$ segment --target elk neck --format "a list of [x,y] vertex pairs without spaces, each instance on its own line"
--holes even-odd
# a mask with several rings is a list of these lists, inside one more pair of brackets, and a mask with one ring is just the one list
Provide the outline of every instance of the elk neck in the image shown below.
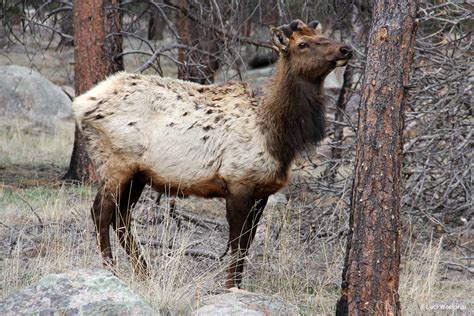
[[325,97],[323,93],[323,84],[325,75],[312,80],[308,80],[295,75],[288,64],[280,57],[271,85],[268,89],[266,95],[262,100],[257,112],[259,125],[266,141],[267,150],[280,164],[279,176],[286,175],[288,169],[297,154],[309,146],[318,144],[325,137]]

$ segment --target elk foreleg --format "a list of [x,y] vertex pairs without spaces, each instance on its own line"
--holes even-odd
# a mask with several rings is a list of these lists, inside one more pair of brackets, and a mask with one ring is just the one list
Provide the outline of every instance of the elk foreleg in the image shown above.
[[226,199],[227,217],[229,225],[229,243],[231,250],[232,259],[228,269],[228,272],[225,284],[225,288],[240,287],[245,257],[255,234],[257,225],[266,204],[267,199],[255,200],[252,194],[249,190],[239,190],[240,194],[232,193],[228,195]]
[[[252,225],[252,229],[250,237],[252,242],[254,238],[257,230],[260,219],[267,202],[268,198],[269,197],[264,197],[266,198],[258,199],[254,204],[254,206],[252,210],[252,217],[251,217],[253,220]],[[222,260],[227,254],[231,246],[230,245],[230,239],[229,239],[226,245],[226,247],[224,251],[220,257],[219,256],[219,260]]]

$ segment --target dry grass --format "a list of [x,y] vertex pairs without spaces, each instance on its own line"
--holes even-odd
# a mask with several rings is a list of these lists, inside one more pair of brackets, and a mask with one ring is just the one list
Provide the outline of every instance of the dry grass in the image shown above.
[[[4,213],[1,224],[2,239],[0,269],[1,273],[0,291],[2,297],[38,280],[44,275],[61,272],[80,267],[100,267],[100,259],[95,247],[94,232],[89,216],[88,208],[94,193],[91,187],[60,186],[56,187],[37,187],[16,191],[5,189],[0,190],[1,204]],[[311,240],[301,244],[294,235],[295,222],[281,213],[288,213],[285,208],[268,210],[261,239],[253,246],[248,262],[244,287],[252,291],[276,295],[299,306],[303,314],[333,314],[335,303],[339,295],[340,271],[343,259],[344,241]],[[192,225],[187,229],[177,230],[173,220],[165,215],[160,225],[136,225],[140,238],[148,244],[144,248],[146,256],[152,263],[152,277],[145,282],[135,279],[122,249],[114,242],[115,255],[118,259],[117,274],[156,308],[171,311],[185,311],[196,307],[199,297],[221,289],[226,264],[207,259],[197,260],[184,254],[189,245],[196,245],[197,236],[205,234]],[[451,280],[441,277],[439,263],[441,258],[452,255],[443,251],[441,240],[433,241],[425,245],[410,244],[408,256],[404,256],[400,290],[404,311],[408,314],[418,314],[421,305],[439,301],[466,301],[473,289],[469,280]],[[217,230],[206,232],[202,248],[210,249],[209,244],[225,241],[225,232]],[[279,227],[279,237],[275,238],[272,227]],[[146,206],[142,210],[154,212],[152,203]],[[173,247],[151,247],[156,242]],[[30,205],[41,219],[42,224],[31,210]],[[191,201],[178,201],[184,206]],[[316,247],[317,252],[309,252]]]
[[[2,178],[0,185],[0,207],[3,215],[0,222],[0,296],[5,296],[38,280],[45,275],[80,268],[102,266],[95,245],[95,234],[89,215],[89,208],[96,189],[89,186],[76,186],[51,182],[47,185],[25,185],[27,173],[19,183],[17,178]],[[296,200],[285,206],[272,206],[268,207],[247,261],[244,288],[252,291],[276,295],[298,306],[304,315],[333,314],[338,297],[345,239],[321,237],[316,234],[307,234],[306,216],[315,212]],[[143,249],[152,267],[152,276],[145,282],[135,279],[123,251],[114,239],[113,247],[118,264],[116,273],[156,308],[165,311],[185,312],[196,307],[201,296],[221,290],[226,263],[202,257],[196,258],[186,254],[187,249],[203,249],[219,254],[225,249],[227,229],[216,225],[208,229],[186,222],[178,229],[175,221],[167,215],[167,204],[157,207],[153,202],[153,193],[147,192],[135,211],[135,232],[144,243]],[[447,251],[443,247],[443,239],[433,237],[422,241],[411,237],[421,229],[407,224],[403,254],[400,293],[404,312],[408,315],[425,313],[420,309],[423,304],[454,301],[468,302],[474,290],[469,275],[447,269],[441,262],[463,256],[454,250]],[[66,123],[53,133],[33,133],[30,128],[3,128],[0,146],[3,167],[5,171],[12,165],[30,166],[30,170],[50,164],[66,167],[72,142],[72,125]],[[192,198],[178,201],[178,208],[207,217],[224,217],[224,204],[220,201],[205,201]],[[318,232],[333,229],[325,219],[311,229]],[[336,219],[341,217],[342,208],[337,200],[330,203],[337,206],[332,213]]]
[[64,121],[56,126],[48,127],[45,131],[45,127],[28,122],[16,120],[12,120],[0,122],[0,136],[2,140],[0,143],[0,165],[25,165],[29,166],[48,165],[56,165],[63,168],[67,166],[71,154],[74,134],[74,123],[71,121]]

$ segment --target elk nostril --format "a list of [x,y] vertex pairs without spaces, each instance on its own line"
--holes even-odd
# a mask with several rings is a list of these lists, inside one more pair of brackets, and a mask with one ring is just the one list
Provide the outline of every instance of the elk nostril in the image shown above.
[[340,52],[346,57],[352,57],[353,52],[352,48],[348,46],[345,46],[340,48]]

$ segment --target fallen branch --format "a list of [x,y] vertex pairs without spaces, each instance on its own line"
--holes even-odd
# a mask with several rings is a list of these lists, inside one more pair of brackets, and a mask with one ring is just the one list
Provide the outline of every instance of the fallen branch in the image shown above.
[[[220,256],[215,253],[214,252],[203,249],[185,249],[184,251],[184,255],[186,255],[194,257],[203,257],[218,261],[222,260]],[[173,251],[173,247],[170,245],[164,245],[163,243],[156,241],[146,241],[140,240],[140,244],[146,246],[150,246],[156,248],[165,248]]]
[[11,230],[12,228],[2,222],[0,222],[0,226],[4,226],[3,227],[8,229]]
[[202,249],[188,249],[190,250],[185,250],[185,255],[188,255],[194,257],[203,257],[218,261],[220,261],[220,256],[210,251]]
[[227,223],[224,221],[201,217],[180,211],[179,211],[175,209],[173,213],[174,213],[174,217],[177,216],[181,217],[184,219],[197,225],[208,229],[212,229],[213,228],[205,224],[208,224],[221,227],[227,227]]
[[440,263],[444,264],[445,265],[449,268],[460,271],[466,271],[472,274],[474,274],[474,268],[471,268],[462,264],[457,263],[453,262],[449,262],[441,261]]

